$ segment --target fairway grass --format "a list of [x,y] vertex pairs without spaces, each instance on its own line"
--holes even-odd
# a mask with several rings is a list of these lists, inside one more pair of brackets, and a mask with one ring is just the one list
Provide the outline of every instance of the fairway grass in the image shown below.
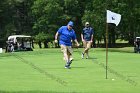
[[140,84],[140,54],[133,53],[133,48],[131,47],[127,47],[129,48],[115,48],[109,49],[108,58],[108,79],[106,79],[105,67],[106,59],[106,53],[105,49],[101,48],[95,48],[90,49],[90,58],[88,59],[81,59],[81,53],[83,49],[74,49],[74,53],[73,54],[74,60],[72,64],[71,65],[71,69],[65,69],[64,67],[65,63],[63,60],[63,55],[60,50],[59,48],[53,49],[55,48],[45,49],[34,49],[34,51],[27,52],[23,52],[5,53],[0,54],[0,93],[139,93],[140,89],[139,90]]

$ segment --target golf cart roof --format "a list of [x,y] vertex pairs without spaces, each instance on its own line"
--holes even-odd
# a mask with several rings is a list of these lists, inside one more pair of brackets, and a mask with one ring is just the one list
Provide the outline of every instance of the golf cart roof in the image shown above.
[[8,39],[9,40],[13,40],[15,44],[17,38],[30,38],[32,36],[22,35],[11,35],[13,36],[9,36]]
[[9,40],[12,38],[22,37],[20,38],[24,37],[22,38],[26,37],[30,37],[32,36],[20,35],[11,35],[13,36],[9,36],[8,39]]
[[138,39],[140,39],[140,37],[135,37]]

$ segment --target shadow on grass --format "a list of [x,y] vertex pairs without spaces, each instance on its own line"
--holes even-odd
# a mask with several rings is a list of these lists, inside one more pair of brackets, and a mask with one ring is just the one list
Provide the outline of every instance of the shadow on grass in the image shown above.
[[0,93],[80,93],[78,92],[62,92],[50,91],[0,91]]
[[[110,48],[109,47],[108,52],[114,52],[127,53],[134,53],[134,51],[129,49],[121,48]],[[106,51],[106,49],[102,50],[99,51]]]
[[98,58],[90,58],[92,57],[88,58],[88,59],[92,60],[96,60]]
[[72,68],[86,68],[84,67],[72,66]]
[[86,60],[96,60],[98,58],[92,58],[90,57],[86,59],[86,58],[81,59],[83,58],[78,59],[74,59],[73,61],[77,61]]
[[96,60],[98,58],[94,58],[88,57],[90,58],[84,58],[80,60]]
[[24,51],[14,52],[0,53],[0,57],[4,57],[13,56],[10,54],[14,54],[12,53],[19,55],[51,55],[56,54],[54,55],[62,53],[60,52],[62,51],[58,51],[51,49],[53,50],[41,50],[41,49],[38,51]]
[[11,53],[2,53],[4,54],[0,54],[1,59],[3,57],[10,57],[11,56],[12,57]]

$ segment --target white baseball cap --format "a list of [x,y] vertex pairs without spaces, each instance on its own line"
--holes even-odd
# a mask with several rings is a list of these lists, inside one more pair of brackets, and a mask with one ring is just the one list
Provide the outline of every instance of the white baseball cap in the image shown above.
[[89,25],[89,22],[86,22],[85,25]]

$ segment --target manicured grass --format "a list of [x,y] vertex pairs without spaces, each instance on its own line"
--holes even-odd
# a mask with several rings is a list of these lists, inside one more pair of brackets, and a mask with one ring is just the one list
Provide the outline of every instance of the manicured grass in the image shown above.
[[106,79],[105,69],[106,55],[105,49],[93,48],[90,51],[90,59],[81,59],[81,53],[82,49],[74,49],[74,53],[73,54],[74,60],[71,66],[73,68],[69,69],[65,69],[64,67],[65,63],[62,58],[63,57],[61,52],[59,48],[57,49],[35,49],[34,51],[28,52],[26,52],[4,53],[0,54],[0,93],[139,93],[140,81],[140,67],[140,54],[137,54],[133,53],[133,48],[129,47],[131,48],[121,48],[109,49],[108,70],[108,79]]

